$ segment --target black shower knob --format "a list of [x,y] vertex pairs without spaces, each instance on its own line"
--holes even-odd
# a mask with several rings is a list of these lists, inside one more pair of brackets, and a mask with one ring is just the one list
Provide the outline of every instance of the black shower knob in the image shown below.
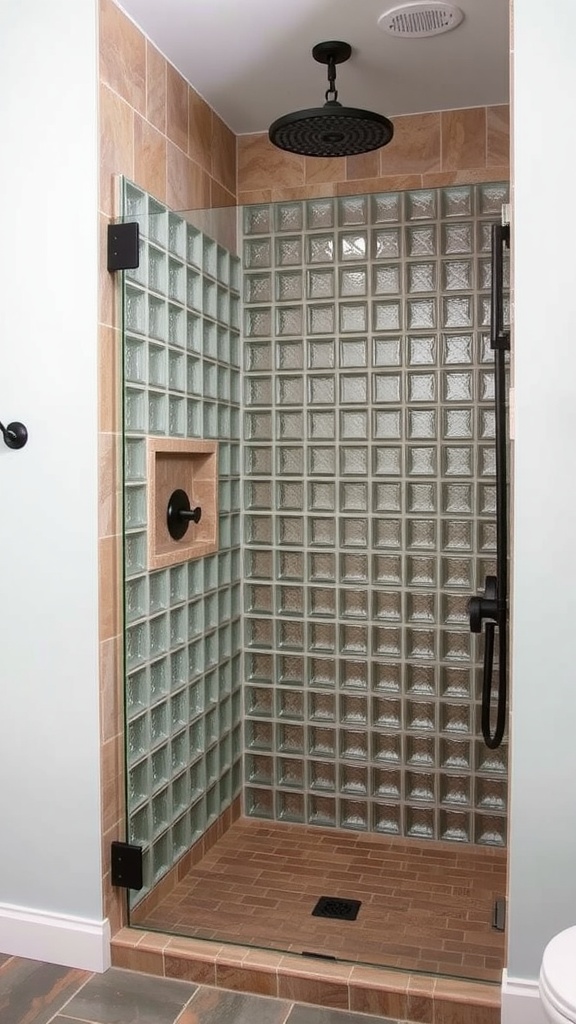
[[28,431],[24,424],[17,421],[9,423],[5,428],[0,422],[0,431],[2,432],[4,441],[9,448],[17,450],[25,446],[28,439]]

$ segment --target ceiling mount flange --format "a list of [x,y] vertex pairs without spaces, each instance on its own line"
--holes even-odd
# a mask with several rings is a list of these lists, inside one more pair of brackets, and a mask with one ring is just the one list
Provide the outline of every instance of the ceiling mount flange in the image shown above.
[[350,44],[340,41],[327,41],[316,44],[312,50],[312,54],[315,60],[321,63],[327,64],[332,60],[336,65],[346,61],[350,58],[352,51]]

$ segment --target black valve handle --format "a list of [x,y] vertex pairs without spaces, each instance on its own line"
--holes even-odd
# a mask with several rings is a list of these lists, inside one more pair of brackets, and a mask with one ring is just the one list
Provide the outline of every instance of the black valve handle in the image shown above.
[[176,489],[170,496],[167,509],[167,526],[171,537],[175,540],[180,540],[186,534],[190,522],[199,523],[202,515],[202,510],[200,506],[191,508],[189,499],[187,493],[181,489]]
[[188,520],[196,523],[200,522],[202,514],[202,510],[200,506],[196,506],[194,509],[180,510],[179,515],[181,519]]
[[17,421],[8,424],[6,428],[1,422],[0,428],[5,444],[10,448],[16,450],[24,447],[28,439],[28,431],[24,424]]

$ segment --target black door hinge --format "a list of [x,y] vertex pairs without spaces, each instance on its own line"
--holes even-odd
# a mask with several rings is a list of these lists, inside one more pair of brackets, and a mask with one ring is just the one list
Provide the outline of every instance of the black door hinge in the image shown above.
[[139,266],[139,226],[137,222],[128,222],[108,225],[107,253],[107,267],[108,271],[135,269]]
[[111,842],[111,879],[114,886],[138,890],[143,887],[143,871],[142,848],[133,844],[118,842]]

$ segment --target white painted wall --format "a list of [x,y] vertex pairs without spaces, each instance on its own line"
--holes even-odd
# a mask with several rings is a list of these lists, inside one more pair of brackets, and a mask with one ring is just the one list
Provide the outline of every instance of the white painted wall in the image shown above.
[[544,946],[554,933],[576,922],[576,290],[573,111],[576,88],[576,6],[572,0],[556,0],[544,6],[540,0],[517,0],[514,6],[514,72],[513,76],[515,351],[516,415],[514,549],[512,765],[508,976],[536,980]]
[[0,442],[0,904],[5,920],[0,932],[0,949],[11,944],[8,906],[101,922],[98,682],[97,559],[97,45],[95,0],[17,0],[0,6],[0,421],[23,420],[31,435],[26,449],[12,453]]

